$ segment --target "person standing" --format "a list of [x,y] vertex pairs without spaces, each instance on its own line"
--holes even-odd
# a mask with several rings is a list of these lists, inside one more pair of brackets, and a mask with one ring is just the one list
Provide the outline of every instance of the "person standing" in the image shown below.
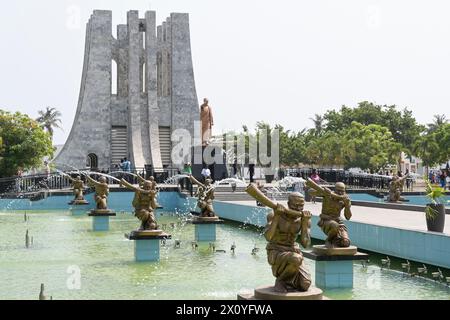
[[209,178],[210,178],[211,173],[209,168],[206,166],[204,166],[201,172],[201,173],[203,180],[202,182],[206,182],[206,179]]
[[255,168],[255,164],[251,163],[249,165],[249,169],[250,183],[253,183],[254,181]]
[[446,187],[446,174],[445,170],[441,170],[441,173],[439,178],[440,182],[440,185],[445,191]]
[[[192,184],[189,178],[183,178],[184,182],[185,183],[183,183],[187,190],[189,190],[189,191],[192,197],[193,192],[192,188]],[[191,162],[189,162],[185,164],[183,170],[183,174],[188,175],[188,176],[192,175],[192,167],[190,163]]]

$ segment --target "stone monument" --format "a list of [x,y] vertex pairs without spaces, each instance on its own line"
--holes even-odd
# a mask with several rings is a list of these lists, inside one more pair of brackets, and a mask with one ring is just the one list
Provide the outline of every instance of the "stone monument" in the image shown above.
[[304,198],[302,194],[294,192],[289,195],[287,208],[281,204],[273,202],[262,193],[255,184],[251,184],[247,187],[246,192],[258,201],[273,210],[267,217],[267,223],[264,234],[268,243],[266,248],[267,252],[268,261],[272,268],[272,272],[276,280],[274,286],[266,286],[255,289],[254,295],[238,295],[238,299],[290,300],[320,300],[323,298],[321,290],[311,286],[311,276],[304,263],[304,259],[296,240],[300,235],[300,242],[303,247],[309,246],[310,242],[310,223],[311,213],[307,211],[303,210],[304,204]]
[[199,113],[192,61],[190,40],[189,17],[187,13],[173,13],[160,25],[156,27],[156,12],[147,11],[142,19],[137,11],[128,11],[127,16],[127,23],[118,25],[116,35],[112,35],[112,11],[94,10],[86,26],[84,61],[78,105],[70,134],[63,148],[53,161],[57,164],[68,165],[78,168],[85,168],[86,164],[92,168],[111,168],[118,164],[122,158],[127,157],[135,167],[142,168],[146,165],[151,165],[155,170],[172,165],[171,154],[171,133],[177,129],[183,129],[194,137],[194,122],[199,120]]
[[96,203],[96,208],[90,211],[89,216],[93,216],[93,231],[105,231],[109,230],[109,220],[110,216],[116,216],[116,213],[112,210],[108,209],[107,202],[107,198],[109,194],[109,187],[106,179],[104,176],[100,176],[99,180],[97,181],[93,179],[88,175],[86,175],[87,181],[89,185],[95,187],[95,194],[94,198]]

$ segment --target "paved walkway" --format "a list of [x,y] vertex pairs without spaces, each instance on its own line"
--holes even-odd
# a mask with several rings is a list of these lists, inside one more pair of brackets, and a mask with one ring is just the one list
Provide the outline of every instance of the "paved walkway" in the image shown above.
[[[425,213],[413,211],[378,208],[374,208],[352,205],[352,221],[376,225],[405,229],[423,231],[427,231],[425,216]],[[305,205],[305,210],[309,210],[314,215],[319,215],[321,210],[321,203],[314,204],[307,202]],[[450,216],[446,214],[446,221],[444,229],[444,233],[450,235]],[[255,201],[233,201],[233,203],[252,206],[255,206]],[[287,205],[287,201],[279,201],[283,204]]]

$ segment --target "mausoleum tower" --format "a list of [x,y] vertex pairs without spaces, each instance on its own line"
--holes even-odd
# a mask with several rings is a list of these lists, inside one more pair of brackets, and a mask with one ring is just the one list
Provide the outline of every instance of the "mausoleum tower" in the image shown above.
[[83,69],[77,110],[72,128],[66,143],[54,160],[57,166],[68,165],[81,169],[87,166],[100,169],[112,168],[124,157],[130,159],[136,168],[141,168],[145,165],[152,165],[154,169],[171,165],[171,131],[184,128],[194,135],[194,122],[199,120],[198,103],[195,86],[190,43],[189,18],[187,13],[173,13],[160,26],[156,26],[156,15],[154,11],[147,11],[144,18],[140,18],[138,11],[128,11],[127,16],[127,25],[117,25],[117,36],[112,35],[112,11],[95,10],[87,23]]

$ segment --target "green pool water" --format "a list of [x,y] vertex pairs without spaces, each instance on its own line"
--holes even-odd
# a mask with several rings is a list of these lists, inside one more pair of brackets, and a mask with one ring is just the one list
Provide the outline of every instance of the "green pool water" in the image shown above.
[[[49,212],[27,212],[30,221],[24,222],[23,212],[0,212],[0,299],[37,299],[41,283],[45,284],[46,294],[56,299],[228,299],[235,300],[237,292],[247,292],[259,286],[273,283],[274,279],[266,260],[265,239],[255,228],[232,223],[218,226],[216,248],[227,252],[211,252],[208,243],[201,244],[196,251],[191,244],[194,238],[194,226],[186,223],[182,217],[167,212],[157,218],[160,224],[167,224],[167,230],[174,237],[161,248],[161,262],[135,263],[133,253],[133,242],[126,239],[123,234],[138,227],[138,221],[131,213],[120,213],[111,219],[109,232],[91,232],[91,216],[72,216],[70,212],[54,211]],[[398,272],[380,269],[375,263],[365,268],[355,262],[355,288],[350,290],[325,290],[325,295],[333,299],[450,299],[450,288],[430,281],[407,277]],[[28,228],[33,244],[29,249],[25,248],[25,233]],[[314,274],[313,261],[306,260],[309,269]],[[234,241],[236,245],[236,253],[232,256],[230,248]],[[175,239],[181,240],[181,248],[174,248]],[[250,254],[255,246],[261,249],[255,255]],[[169,225],[175,223],[174,229]]]

